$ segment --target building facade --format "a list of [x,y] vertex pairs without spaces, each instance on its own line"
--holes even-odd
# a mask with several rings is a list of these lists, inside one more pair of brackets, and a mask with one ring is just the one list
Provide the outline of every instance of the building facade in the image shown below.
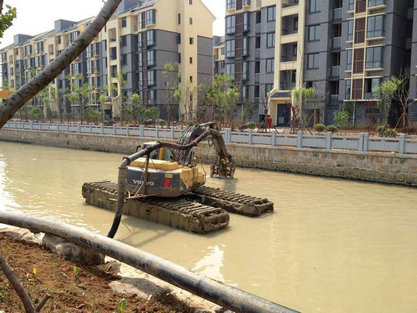
[[[248,98],[255,105],[254,119],[262,120],[267,112],[271,115],[274,125],[287,126],[291,118],[291,92],[294,88],[307,87],[316,87],[317,101],[303,104],[301,109],[306,123],[312,125],[313,111],[319,111],[321,121],[327,124],[334,123],[334,113],[344,107],[349,107],[353,115],[353,121],[356,126],[365,126],[373,118],[376,102],[372,91],[390,77],[410,73],[410,96],[413,100],[408,109],[410,115],[416,120],[417,110],[414,100],[417,96],[417,85],[415,76],[417,72],[417,14],[416,9],[417,1],[368,0],[226,0],[225,40],[226,58],[225,71],[231,75],[241,91],[243,101]],[[399,110],[395,105],[390,114],[393,123]]]
[[[52,85],[57,97],[52,103],[52,109],[64,116],[80,116],[84,108],[79,104],[68,99],[68,94],[73,86],[87,83],[91,88],[88,106],[95,108],[102,108],[108,118],[120,118],[121,110],[133,93],[139,94],[144,108],[156,107],[160,110],[162,118],[176,119],[185,115],[190,118],[198,111],[197,85],[204,83],[210,84],[212,79],[212,23],[215,17],[200,0],[123,0],[115,13],[89,47],[66,69],[54,81]],[[56,21],[53,30],[36,36],[16,35],[13,44],[0,50],[0,60],[3,84],[17,89],[40,71],[65,49],[87,26],[93,18],[77,22],[62,20]],[[182,91],[183,97],[179,104],[172,95],[174,87]],[[103,93],[108,97],[104,103],[100,103],[100,97]]]

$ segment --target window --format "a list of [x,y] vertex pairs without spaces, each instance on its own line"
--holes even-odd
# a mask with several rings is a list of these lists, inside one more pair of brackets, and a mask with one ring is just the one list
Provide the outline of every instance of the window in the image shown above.
[[266,73],[273,73],[274,71],[274,60],[273,58],[269,58],[267,59],[266,60]]
[[309,3],[309,13],[313,13],[320,12],[320,1],[322,0],[310,0]]
[[182,14],[178,13],[178,18],[177,16],[178,20],[178,23],[180,26],[181,22],[181,15]]
[[265,84],[265,94],[267,95],[273,88],[273,84]]
[[248,78],[249,71],[249,67],[248,62],[243,62],[242,65],[242,80],[246,81]]
[[310,54],[307,54],[307,69],[318,69],[319,67],[319,53],[314,53]]
[[258,49],[261,47],[261,40],[260,36],[257,36],[255,39],[255,48]]
[[375,47],[367,48],[366,51],[366,68],[382,68],[383,66],[383,47],[379,46],[380,47]]
[[271,48],[275,47],[275,32],[270,32],[272,33],[267,33],[267,37],[266,46],[267,48]]
[[189,82],[192,83],[193,81],[193,76],[190,76],[189,78]]
[[352,70],[352,50],[347,50],[346,68],[346,70]]
[[271,6],[267,8],[267,20],[268,22],[273,21],[275,21],[276,17],[276,8],[275,6]]
[[232,80],[234,80],[235,76],[235,64],[231,63],[233,64],[226,64],[226,66],[225,70],[226,74],[227,74],[231,76]]
[[192,25],[193,24],[193,20],[191,16],[189,19],[189,24]]
[[257,11],[256,14],[256,24],[260,24],[261,22],[261,11]]
[[155,83],[155,71],[151,70],[152,71],[148,71],[147,74],[148,86],[152,86],[155,85],[156,81]]
[[255,85],[254,92],[254,96],[255,98],[259,98],[260,93],[260,89],[259,85]]
[[353,41],[353,30],[354,20],[352,19],[350,20],[348,20],[348,27],[347,40],[349,41]]
[[235,57],[235,40],[229,40],[227,41],[226,42],[226,56],[227,58],[231,58]]
[[350,100],[351,96],[351,80],[349,79],[347,80],[345,80],[345,98],[346,100]]
[[156,90],[148,90],[148,104],[151,105],[155,105],[156,103]]
[[61,44],[61,36],[58,36],[57,39],[57,43],[60,44]]
[[122,28],[125,28],[127,25],[127,19],[128,18],[124,17],[121,19],[121,24]]
[[227,0],[226,7],[227,10],[230,10],[235,8],[236,7],[236,3],[235,0]]
[[193,3],[193,1],[191,0],[189,0],[189,4],[192,5]]
[[145,15],[146,21],[145,19],[146,26],[151,25],[156,23],[155,12],[156,12],[155,9],[150,10],[146,11]]
[[150,30],[146,32],[147,47],[148,46],[156,45],[155,44],[156,40],[155,39],[155,30]]
[[123,66],[127,65],[127,54],[122,54],[121,57],[121,65]]
[[116,65],[112,65],[111,68],[111,77],[116,77],[117,75],[117,67]]
[[138,34],[138,50],[141,50],[142,49],[143,33],[141,32],[139,33]]
[[226,17],[226,34],[233,34],[235,33],[236,17],[235,15],[231,15]]
[[386,0],[369,0],[368,3],[368,7],[371,7],[380,5],[384,5],[386,4]]
[[320,39],[320,25],[313,25],[308,27],[308,41],[312,42],[313,41],[319,41]]
[[298,31],[298,16],[296,17],[294,17],[294,21],[293,26],[294,31]]
[[121,36],[120,39],[120,43],[121,47],[123,47],[127,46],[127,36]]
[[113,60],[117,59],[117,49],[116,47],[112,47],[111,49],[110,47],[110,59]]
[[354,0],[349,0],[348,7],[348,11],[353,11],[354,9]]
[[243,39],[242,56],[245,57],[249,56],[249,39],[248,37],[244,37]]
[[189,40],[189,44],[193,44],[194,42],[194,41],[193,37],[190,37]]
[[181,34],[178,34],[177,37],[177,44],[181,44]]
[[243,15],[243,32],[248,32],[250,29],[250,17],[249,12],[245,12]]
[[154,66],[156,64],[155,51],[153,50],[148,50],[147,53],[147,65],[150,66]]
[[384,15],[377,15],[379,16],[374,16],[368,17],[368,21],[367,38],[381,37],[384,36]]
[[193,62],[193,58],[191,56],[189,59],[189,63],[192,64]]

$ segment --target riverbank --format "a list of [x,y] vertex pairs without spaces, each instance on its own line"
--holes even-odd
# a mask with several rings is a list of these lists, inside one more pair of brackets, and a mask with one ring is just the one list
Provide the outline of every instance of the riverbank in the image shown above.
[[[0,250],[15,273],[35,305],[48,293],[51,297],[43,308],[41,312],[93,312],[108,313],[119,312],[119,304],[126,304],[125,312],[182,312],[186,313],[203,312],[217,312],[221,308],[186,292],[180,290],[146,274],[115,261],[110,261],[105,264],[96,266],[88,266],[68,261],[50,251],[41,245],[39,237],[24,229],[14,228],[0,229]],[[3,273],[0,276],[0,312],[11,313],[24,311],[23,305]]]
[[[319,176],[349,179],[417,187],[417,156],[404,154],[368,152],[357,152],[338,150],[332,150],[269,146],[261,145],[227,144],[227,149],[232,156],[237,166]],[[31,130],[1,129],[0,134],[0,140],[14,142],[66,148],[118,153],[128,155],[135,151],[136,147],[145,142],[155,140],[151,138],[139,138],[135,136],[122,136],[59,132],[51,132]],[[207,143],[200,143],[200,155],[203,162],[212,162],[217,156]]]

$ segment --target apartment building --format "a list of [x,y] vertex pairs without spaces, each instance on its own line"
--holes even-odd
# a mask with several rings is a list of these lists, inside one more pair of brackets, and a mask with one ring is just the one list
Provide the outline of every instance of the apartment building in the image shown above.
[[[83,84],[87,82],[92,88],[89,105],[93,107],[102,107],[107,118],[119,118],[122,106],[133,93],[139,94],[143,105],[148,108],[154,106],[160,110],[162,118],[178,118],[186,114],[191,116],[197,112],[198,108],[197,86],[202,83],[210,83],[212,79],[212,24],[215,18],[201,0],[123,0],[115,13],[92,43],[71,65],[54,80],[53,85],[58,96],[53,108],[64,116],[76,116],[82,113],[79,106],[69,101],[67,95],[73,84]],[[34,75],[41,70],[67,47],[87,26],[93,18],[77,22],[64,20],[56,21],[53,30],[34,36],[16,34],[14,43],[0,51],[0,60],[3,82],[12,88],[18,88]],[[173,82],[181,76],[179,84],[188,90],[186,101],[176,102],[172,96]],[[105,88],[108,98],[104,104],[99,104],[99,97],[103,92]],[[163,71],[168,63],[174,66],[175,72]]]
[[213,39],[213,55],[214,73],[219,74],[224,74],[225,68],[225,40],[224,36],[214,36]]
[[[319,101],[303,104],[302,112],[308,125],[312,123],[313,110],[318,109],[322,120],[327,124],[332,123],[336,112],[344,105],[350,106],[354,113],[354,121],[356,126],[365,126],[373,112],[376,103],[372,91],[382,81],[409,71],[411,66],[410,92],[416,99],[417,33],[416,25],[417,20],[412,17],[416,15],[415,1],[370,0],[226,0],[226,36],[225,40],[226,54],[226,73],[230,73],[241,90],[242,100],[248,99],[254,103],[256,111],[254,119],[262,120],[268,111],[271,115],[274,125],[287,126],[291,117],[291,90],[302,86],[315,87]],[[411,103],[409,111],[413,117],[417,115],[416,104]],[[391,111],[391,117],[395,120],[398,110]]]

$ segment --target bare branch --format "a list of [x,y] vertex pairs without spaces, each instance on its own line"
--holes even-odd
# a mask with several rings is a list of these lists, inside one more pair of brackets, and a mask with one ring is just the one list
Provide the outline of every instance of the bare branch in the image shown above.
[[0,254],[0,266],[12,286],[18,295],[22,302],[24,306],[26,313],[34,313],[36,312],[34,307],[29,297],[24,288],[5,259],[1,253]]
[[91,43],[101,30],[117,8],[121,0],[108,0],[95,19],[77,39],[61,54],[52,62],[38,75],[32,80],[26,83],[0,106],[0,128],[27,102],[40,91],[44,88],[55,78]]

